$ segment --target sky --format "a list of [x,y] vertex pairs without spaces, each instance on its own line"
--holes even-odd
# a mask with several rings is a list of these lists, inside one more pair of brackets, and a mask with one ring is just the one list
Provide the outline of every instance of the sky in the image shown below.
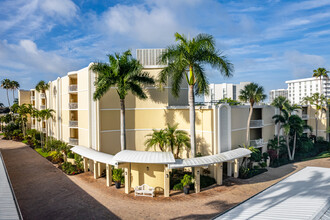
[[[175,32],[193,37],[200,33],[212,34],[216,40],[216,47],[233,63],[235,71],[232,78],[224,78],[217,70],[206,68],[209,83],[237,83],[246,81],[258,83],[264,87],[267,95],[271,89],[288,88],[284,81],[300,78],[311,77],[313,70],[322,67],[330,69],[329,61],[330,55],[330,0],[292,1],[269,0],[259,1],[250,0],[244,1],[188,0],[125,0],[121,1],[93,0],[0,0],[0,80],[7,78],[18,81],[23,89],[34,88],[38,81],[42,80],[49,81],[65,75],[70,71],[77,70],[88,66],[89,62],[107,61],[106,55],[131,49],[134,55],[137,48],[164,48],[175,43],[174,36]],[[7,104],[6,92],[0,88],[0,102]]]

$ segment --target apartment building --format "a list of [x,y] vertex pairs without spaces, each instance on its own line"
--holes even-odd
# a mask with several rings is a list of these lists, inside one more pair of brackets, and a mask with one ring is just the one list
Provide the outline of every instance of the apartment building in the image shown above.
[[284,97],[288,99],[288,90],[286,89],[279,89],[275,90],[270,90],[269,95],[269,103],[271,103],[275,100],[274,99],[280,96]]
[[302,101],[304,97],[309,96],[310,96],[315,93],[320,93],[324,94],[327,98],[330,98],[330,84],[326,78],[322,78],[322,80],[314,78],[303,78],[305,79],[301,79],[286,81],[288,85],[288,100],[293,104],[301,104]]
[[219,84],[210,84],[209,87],[209,94],[205,95],[204,96],[204,102],[213,103],[217,102],[222,99],[225,98],[230,98],[234,100],[239,100],[240,90],[242,90],[243,89],[245,85],[249,84],[251,82],[241,82],[238,84],[225,83]]
[[[60,77],[50,83],[50,89],[44,92],[38,92],[33,89],[30,90],[30,101],[36,109],[50,108],[55,110],[55,117],[47,121],[38,121],[32,117],[31,122],[32,128],[45,132],[57,139],[62,140],[74,146],[80,146],[110,155],[116,155],[121,152],[120,143],[120,100],[115,90],[111,89],[98,101],[93,100],[93,94],[95,90],[94,83],[96,75],[89,69],[92,64],[80,70],[69,72],[66,76]],[[231,106],[227,104],[220,105],[208,105],[196,107],[196,131],[197,147],[196,151],[204,156],[213,155],[233,150],[245,144],[246,129],[250,129],[251,137],[250,144],[265,151],[268,140],[275,135],[275,125],[271,118],[275,113],[275,107],[264,105],[255,107],[253,114],[250,128],[246,127],[249,110],[249,106]],[[179,99],[174,97],[169,86],[160,89],[153,86],[145,87],[149,99],[141,100],[130,94],[126,97],[126,126],[127,150],[145,152],[146,135],[152,133],[152,129],[163,129],[169,124],[173,125],[178,123],[178,128],[189,132],[190,126],[188,100],[188,84],[182,83]],[[130,163],[129,172],[135,177],[130,182],[133,187],[141,184],[149,180],[148,184],[155,187],[164,187],[164,180],[168,171],[167,165],[161,164],[138,164]],[[137,57],[143,65],[145,71],[156,77],[163,67],[156,64],[160,50],[143,49],[137,51]],[[221,175],[218,171],[223,168],[212,164],[208,166],[212,176],[219,179]],[[227,162],[227,175],[238,175],[238,169],[231,169],[234,159]],[[190,151],[182,151],[179,156],[184,159],[190,157]],[[91,170],[99,170],[105,168],[96,166],[90,161],[89,166]],[[153,181],[150,181],[150,176],[153,176]]]

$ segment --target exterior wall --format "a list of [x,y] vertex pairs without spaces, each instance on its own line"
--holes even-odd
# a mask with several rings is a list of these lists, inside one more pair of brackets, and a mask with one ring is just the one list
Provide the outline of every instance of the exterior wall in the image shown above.
[[[322,136],[323,138],[327,139],[328,133],[327,135],[326,131],[329,126],[329,111],[322,113],[322,118],[321,115],[319,115],[317,116],[321,119],[318,119],[318,136]],[[315,116],[316,111],[316,107],[314,106],[308,106],[308,117],[307,124],[311,126],[313,129],[313,133],[315,136],[316,132],[316,125],[315,121],[316,115]]]
[[278,89],[276,90],[271,90],[269,94],[269,103],[271,103],[275,100],[274,99],[280,96],[282,96],[286,98],[288,98],[288,90],[286,89]]
[[20,105],[25,104],[31,104],[31,100],[30,91],[26,90],[18,90],[18,102],[19,100],[18,104]]
[[216,84],[210,84],[209,87],[209,93],[208,95],[204,95],[204,102],[212,102],[217,101],[224,98],[230,98],[234,100],[239,100],[238,96],[240,95],[240,90],[242,90],[243,89],[245,85],[249,84],[251,82],[242,82],[239,84],[232,84],[228,83]]
[[135,188],[133,187],[139,186],[145,183],[152,187],[155,187],[156,191],[163,191],[164,187],[164,169],[165,169],[164,165],[160,164],[133,164],[135,163],[131,164],[131,187]]

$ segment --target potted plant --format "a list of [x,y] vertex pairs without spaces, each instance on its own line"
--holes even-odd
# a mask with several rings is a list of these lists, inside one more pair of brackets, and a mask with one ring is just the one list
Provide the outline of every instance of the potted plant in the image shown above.
[[113,169],[112,176],[112,178],[115,183],[116,188],[118,189],[120,188],[123,177],[123,170],[121,169]]
[[187,174],[185,174],[182,180],[181,181],[181,182],[183,186],[183,190],[185,194],[189,194],[190,186],[191,183],[192,185],[192,176]]

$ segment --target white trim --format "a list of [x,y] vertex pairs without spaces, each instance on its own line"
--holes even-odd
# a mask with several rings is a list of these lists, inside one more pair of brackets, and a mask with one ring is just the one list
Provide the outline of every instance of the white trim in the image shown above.
[[[151,131],[154,129],[145,128],[147,129],[126,129],[126,131]],[[116,132],[120,132],[120,130],[102,130],[101,133]],[[196,132],[205,133],[213,133],[213,131],[206,131],[200,130],[196,130]],[[186,131],[190,131],[190,129],[177,129],[179,130]],[[154,128],[157,130],[161,130],[163,128]]]
[[[269,124],[264,124],[263,126],[259,127],[250,127],[250,129],[263,128],[263,127],[272,126],[276,124],[271,123]],[[248,128],[245,127],[243,128],[239,128],[230,130],[233,132],[234,131],[246,130]]]
[[62,109],[62,111],[88,111],[88,109]]
[[[153,108],[125,108],[125,111],[136,110],[167,110],[184,109],[189,109],[189,106],[165,106],[167,107]],[[204,107],[198,106],[197,107],[196,105],[195,110],[203,110],[207,109],[208,110],[212,109],[212,106],[206,106],[208,107],[202,106]],[[120,110],[120,108],[104,108],[99,110],[103,111],[107,111]]]

